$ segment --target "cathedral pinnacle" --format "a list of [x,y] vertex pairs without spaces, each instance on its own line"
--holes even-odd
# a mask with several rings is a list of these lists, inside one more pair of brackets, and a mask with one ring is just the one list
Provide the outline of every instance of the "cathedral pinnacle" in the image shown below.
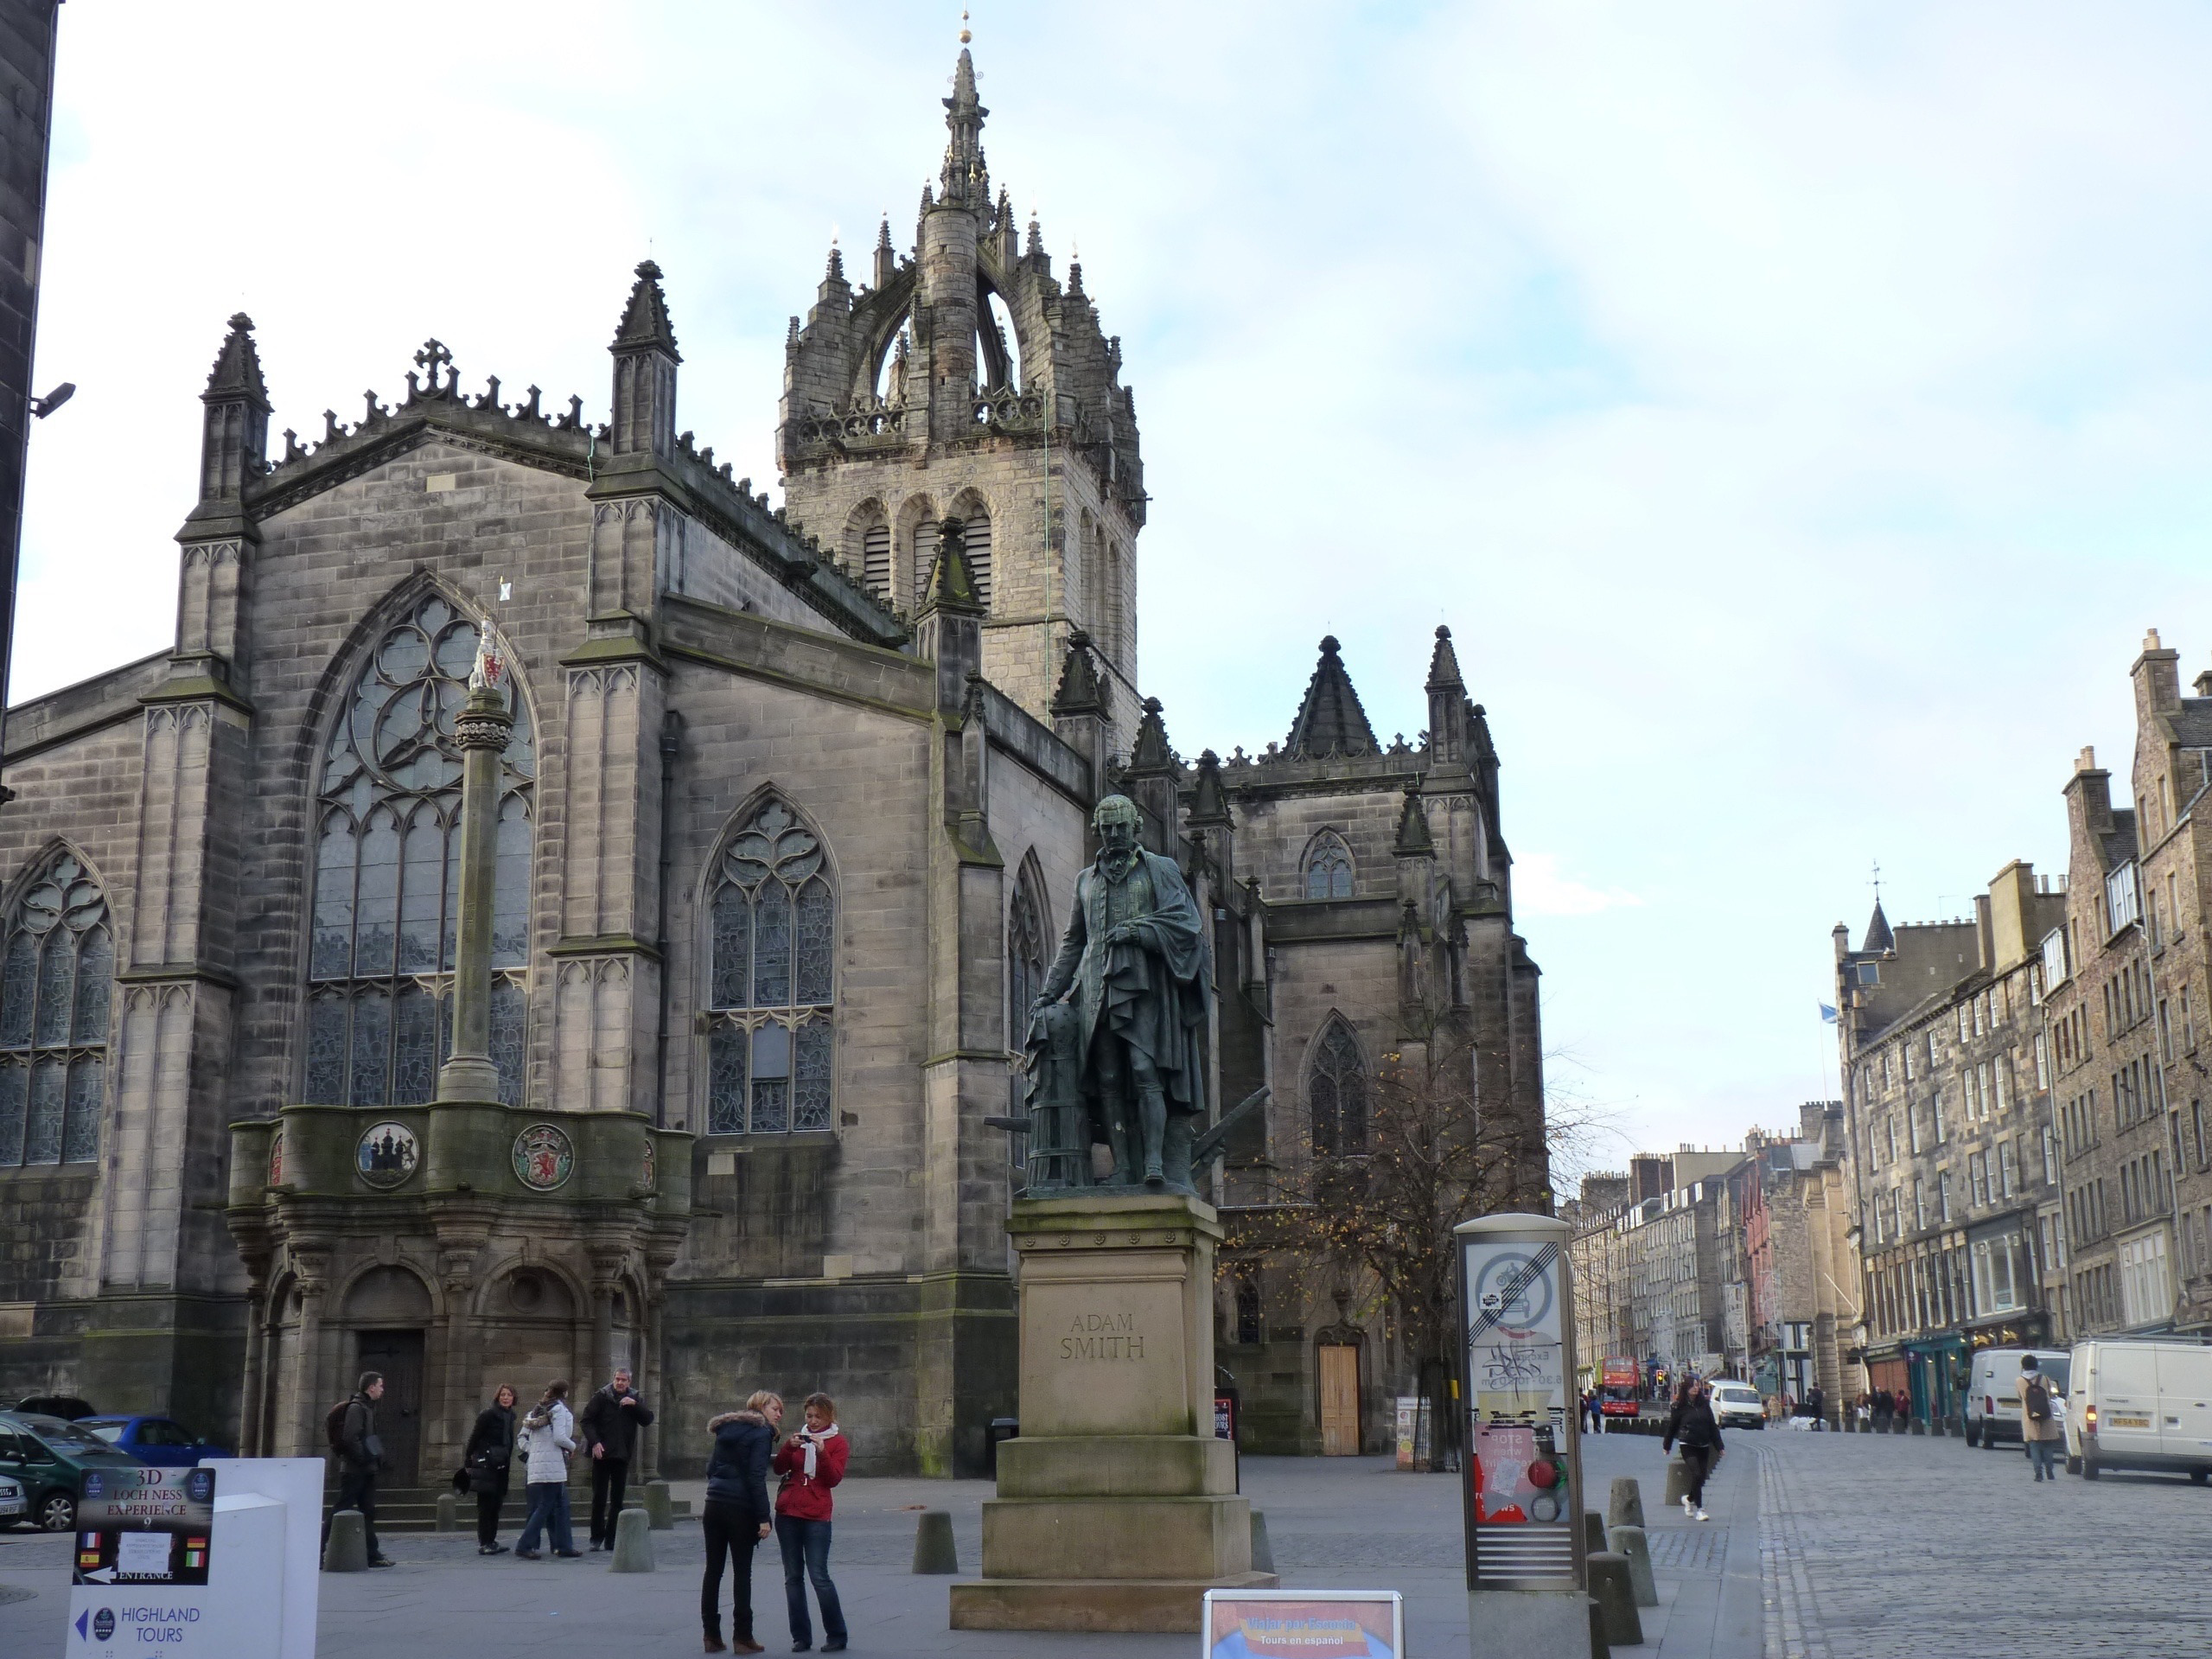
[[659,348],[677,361],[681,362],[660,283],[661,269],[650,258],[635,266],[636,279],[610,350],[621,354],[642,348]]
[[972,55],[964,44],[959,54],[953,79],[953,96],[944,100],[949,137],[940,177],[941,199],[947,203],[957,202],[980,208],[989,207],[989,180],[979,135],[988,112],[978,99]]
[[270,406],[252,330],[255,324],[243,310],[228,318],[229,330],[211,370],[203,401],[243,400],[258,405],[265,414]]

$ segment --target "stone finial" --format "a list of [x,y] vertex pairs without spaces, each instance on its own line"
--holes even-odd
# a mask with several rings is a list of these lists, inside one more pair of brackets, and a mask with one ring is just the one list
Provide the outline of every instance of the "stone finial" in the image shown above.
[[1284,748],[1287,758],[1300,760],[1367,756],[1375,754],[1380,747],[1341,659],[1339,641],[1330,635],[1320,641],[1320,658]]
[[241,311],[228,318],[228,333],[214,363],[202,399],[204,402],[243,401],[267,413],[271,408],[252,331],[255,326],[248,315]]
[[887,287],[897,274],[897,262],[886,211],[880,220],[878,239],[874,250],[874,286],[880,290]]
[[661,350],[675,361],[681,362],[660,283],[662,273],[658,265],[649,258],[635,266],[635,281],[610,350],[619,355],[646,350]]
[[1431,856],[1435,849],[1418,783],[1409,783],[1405,791],[1393,852],[1399,858]]
[[1050,707],[1055,715],[1097,712],[1101,707],[1100,686],[1088,635],[1080,628],[1070,631],[1060,679]]
[[979,616],[985,612],[966,553],[963,521],[949,517],[940,522],[938,545],[921,609],[923,615],[934,610],[949,610]]
[[1163,705],[1157,697],[1148,697],[1143,701],[1140,720],[1127,770],[1133,775],[1148,775],[1178,770],[1180,764],[1170,746],[1164,730]]
[[1026,244],[1024,250],[1025,257],[1033,259],[1041,259],[1045,256],[1042,240],[1040,220],[1034,210],[1028,222]]
[[1202,752],[1198,762],[1192,804],[1185,821],[1192,828],[1228,826],[1231,821],[1227,801],[1221,774],[1221,760],[1210,748]]
[[1435,631],[1436,641],[1425,689],[1435,691],[1463,684],[1448,625],[1439,625]]

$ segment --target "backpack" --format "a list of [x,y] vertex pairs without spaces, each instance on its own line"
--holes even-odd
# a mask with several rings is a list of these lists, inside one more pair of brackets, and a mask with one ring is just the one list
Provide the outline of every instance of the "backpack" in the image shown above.
[[2025,1414],[2030,1420],[2040,1423],[2050,1420],[2050,1395],[2048,1382],[2038,1374],[2030,1379],[2025,1394]]
[[326,1438],[329,1447],[333,1452],[342,1452],[345,1420],[352,1401],[350,1397],[332,1407],[326,1417]]

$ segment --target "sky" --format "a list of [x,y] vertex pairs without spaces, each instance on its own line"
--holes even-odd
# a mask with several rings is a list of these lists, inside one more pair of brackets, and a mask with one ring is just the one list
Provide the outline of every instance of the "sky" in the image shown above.
[[[1519,926],[1543,973],[1547,1082],[1561,1108],[1603,1118],[1597,1163],[1637,1147],[1733,1144],[1834,1089],[1830,927],[1865,925],[1876,862],[1893,922],[1954,916],[2011,858],[2054,871],[2067,846],[2060,790],[2084,743],[2126,774],[2130,664],[2155,626],[2190,679],[2212,664],[2212,13],[2190,6],[1947,5],[1144,3],[1075,9],[971,0],[989,162],[1120,335],[1153,499],[1140,547],[1142,677],[1185,755],[1283,738],[1324,633],[1334,633],[1377,731],[1417,732],[1432,629],[1445,622],[1499,746]],[[679,422],[768,489],[786,319],[810,304],[832,235],[864,251],[885,209],[902,248],[941,154],[958,5],[446,0],[362,7],[83,0],[64,8],[36,378],[80,390],[34,432],[12,695],[34,696],[170,642],[178,526],[194,496],[200,391],[232,311],[254,318],[280,434],[393,397],[426,336],[446,342],[470,387],[489,373],[606,418],[609,342],[638,259],[660,263],[684,356]]]

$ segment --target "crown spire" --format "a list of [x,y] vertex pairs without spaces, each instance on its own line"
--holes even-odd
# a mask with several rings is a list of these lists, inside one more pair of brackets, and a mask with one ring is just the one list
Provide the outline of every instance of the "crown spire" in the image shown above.
[[979,137],[988,110],[979,102],[972,55],[964,43],[958,59],[953,79],[953,96],[944,100],[949,137],[940,178],[940,200],[987,209],[991,201],[987,168]]

